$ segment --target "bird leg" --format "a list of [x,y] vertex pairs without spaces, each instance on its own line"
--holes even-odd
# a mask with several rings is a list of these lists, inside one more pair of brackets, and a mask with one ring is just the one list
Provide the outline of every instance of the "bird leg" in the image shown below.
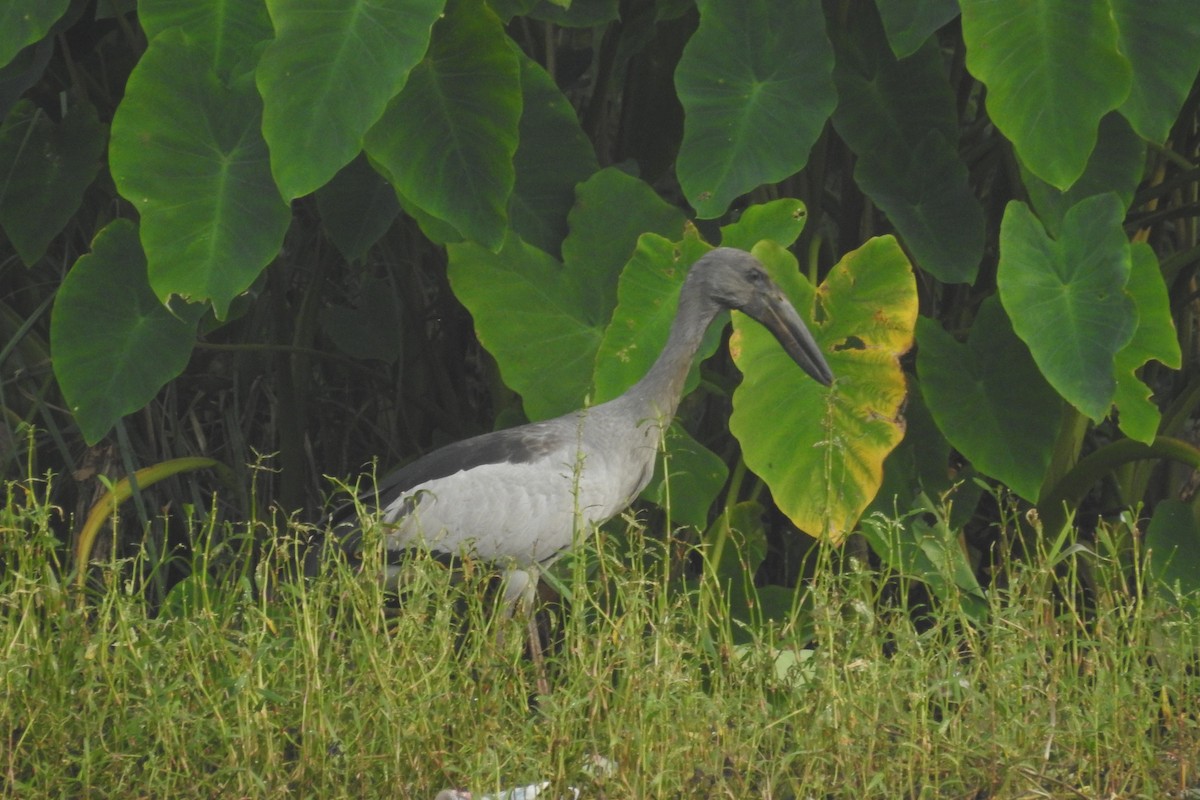
[[537,623],[535,603],[539,578],[539,571],[535,566],[524,569],[510,569],[505,572],[503,601],[505,605],[505,620],[510,619],[517,614],[524,616],[527,630],[527,641],[530,653],[536,672],[536,687],[539,695],[548,695],[550,690],[541,643],[541,638]]

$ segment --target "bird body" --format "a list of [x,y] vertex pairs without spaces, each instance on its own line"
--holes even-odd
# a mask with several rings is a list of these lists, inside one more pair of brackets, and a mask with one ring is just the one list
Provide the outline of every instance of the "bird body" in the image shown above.
[[[681,290],[677,312],[665,348],[645,376],[621,396],[604,403],[555,418],[469,438],[434,451],[380,481],[377,492],[364,499],[379,506],[388,550],[404,549],[420,544],[453,555],[470,555],[492,561],[512,575],[525,572],[525,580],[510,581],[509,596],[514,597],[527,585],[529,576],[571,547],[579,533],[608,519],[628,507],[649,482],[664,431],[676,412],[688,371],[710,322],[724,309],[740,309],[769,328],[798,365],[825,386],[834,378],[808,329],[757,260],[744,251],[718,247],[693,265]],[[344,522],[339,535],[357,535],[357,520]]]

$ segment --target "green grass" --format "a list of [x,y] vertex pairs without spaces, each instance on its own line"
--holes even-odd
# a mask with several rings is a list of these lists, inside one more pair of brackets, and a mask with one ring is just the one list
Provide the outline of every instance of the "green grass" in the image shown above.
[[[559,790],[578,785],[585,797],[954,798],[1179,798],[1200,796],[1200,625],[1152,592],[1101,590],[1079,606],[1073,568],[1007,564],[1005,591],[992,593],[987,623],[973,626],[951,608],[921,619],[899,601],[898,578],[860,569],[822,570],[805,591],[802,617],[735,645],[734,626],[719,619],[720,596],[663,584],[662,548],[633,525],[618,540],[605,538],[560,577],[574,601],[548,615],[555,643],[547,657],[551,694],[535,699],[537,671],[523,653],[522,625],[495,615],[487,572],[477,566],[459,581],[434,560],[415,559],[407,569],[407,601],[389,608],[374,581],[340,567],[309,583],[280,580],[290,553],[267,549],[255,563],[202,529],[196,562],[230,578],[195,581],[154,614],[131,579],[143,564],[114,563],[83,593],[60,584],[47,506],[11,489],[0,522],[0,790],[9,797],[433,797],[441,789],[460,786],[481,794],[547,780]],[[607,775],[583,770],[596,755],[613,763]],[[651,554],[642,560],[623,558],[629,548]],[[803,627],[808,648],[789,637]]]

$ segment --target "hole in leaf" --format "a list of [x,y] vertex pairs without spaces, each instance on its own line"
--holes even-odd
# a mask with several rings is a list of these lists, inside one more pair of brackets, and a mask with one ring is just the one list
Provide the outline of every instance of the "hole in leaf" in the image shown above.
[[856,336],[850,336],[834,346],[833,349],[836,352],[846,350],[863,350],[867,349],[864,341]]

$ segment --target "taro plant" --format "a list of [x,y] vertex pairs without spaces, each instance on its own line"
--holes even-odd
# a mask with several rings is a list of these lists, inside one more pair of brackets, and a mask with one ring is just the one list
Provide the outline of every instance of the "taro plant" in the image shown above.
[[[987,550],[993,507],[977,481],[1004,487],[1043,533],[1121,509],[1170,509],[1176,563],[1200,558],[1200,543],[1186,473],[1171,473],[1164,460],[1200,468],[1189,426],[1200,398],[1190,360],[1198,234],[1200,15],[1187,0],[993,3],[976,0],[747,0],[455,0],[219,2],[12,0],[0,25],[0,224],[3,228],[5,425],[37,424],[50,432],[34,446],[77,471],[81,440],[125,473],[173,456],[214,455],[240,471],[260,453],[279,453],[271,488],[285,507],[316,504],[323,474],[347,474],[375,455],[392,462],[497,422],[546,417],[623,391],[645,368],[661,343],[683,273],[707,247],[725,243],[755,251],[810,319],[839,379],[828,393],[794,381],[760,330],[735,317],[729,351],[696,371],[698,391],[665,443],[672,517],[705,530],[715,503],[727,512],[706,534],[716,545],[733,517],[757,528],[757,509],[778,508],[796,529],[838,543],[874,510],[906,519],[907,552],[933,537],[969,592],[976,559]],[[794,537],[773,534],[763,579],[787,582]],[[731,407],[733,440],[704,412]],[[871,536],[884,558],[901,556]]]

